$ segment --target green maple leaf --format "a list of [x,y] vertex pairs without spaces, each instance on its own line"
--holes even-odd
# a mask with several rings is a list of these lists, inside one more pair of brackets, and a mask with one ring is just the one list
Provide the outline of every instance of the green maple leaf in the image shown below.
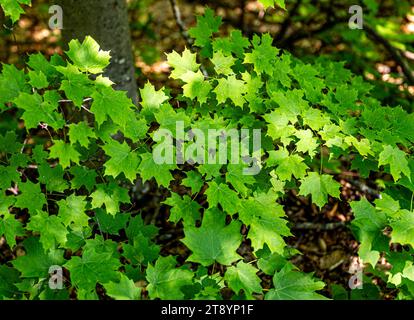
[[322,290],[325,286],[324,282],[313,279],[312,274],[307,274],[294,270],[288,264],[278,272],[276,272],[273,278],[274,289],[271,289],[265,296],[265,300],[327,300],[327,298],[315,292],[315,291]]
[[188,171],[190,172],[186,172],[187,177],[182,180],[182,184],[187,187],[191,188],[191,192],[194,194],[199,192],[201,188],[204,184],[204,182],[201,175],[196,171]]
[[185,48],[185,49],[181,55],[174,51],[167,55],[167,60],[169,65],[175,69],[171,73],[171,78],[176,79],[182,79],[183,75],[184,75],[189,71],[195,72],[199,70],[200,65],[196,61],[196,54],[191,52],[189,49]]
[[35,184],[29,181],[25,182],[18,185],[21,194],[16,197],[16,201],[13,207],[22,208],[20,209],[27,208],[31,214],[35,214],[38,210],[41,211],[43,207],[46,203],[46,199],[45,195],[41,191],[40,184]]
[[[325,145],[330,148],[334,146],[336,146],[344,150],[348,147],[347,146],[344,142],[344,137],[345,137],[341,132],[341,128],[338,126],[334,124],[328,124],[323,127],[323,128],[319,133],[322,139],[326,141]],[[361,155],[356,155],[356,157],[360,157],[362,159]]]
[[137,153],[131,151],[131,149],[126,142],[120,143],[114,140],[109,140],[102,148],[106,154],[112,158],[105,162],[105,175],[109,175],[115,178],[119,176],[122,172],[126,178],[132,182],[136,179],[137,171],[140,161],[138,157]]
[[365,198],[359,201],[350,203],[355,217],[352,223],[352,227],[357,237],[361,244],[359,250],[359,255],[363,261],[370,263],[374,268],[380,256],[379,252],[373,248],[374,240],[380,238],[383,230],[388,222],[384,213],[375,209]]
[[280,107],[279,112],[283,114],[293,125],[298,121],[297,117],[303,113],[304,111],[308,109],[308,102],[303,99],[304,92],[301,90],[295,89],[288,92],[288,93],[279,91],[271,93],[271,99],[277,103]]
[[355,88],[351,88],[347,85],[342,85],[338,87],[337,87],[335,95],[336,100],[339,102],[341,109],[352,110],[357,110],[357,106],[356,103],[355,103],[358,97],[358,92]]
[[245,54],[244,63],[249,64],[253,64],[255,70],[258,75],[265,73],[271,75],[274,69],[273,65],[277,59],[279,49],[272,46],[273,38],[268,34],[263,34],[261,38],[257,35],[254,35],[252,42],[253,46],[252,52]]
[[110,55],[109,51],[105,51],[101,50],[99,45],[91,36],[86,36],[83,42],[81,44],[78,39],[70,41],[69,45],[69,49],[66,53],[75,66],[79,68],[81,71],[96,74],[102,73],[105,68],[109,65],[110,59]]
[[237,221],[233,221],[229,224],[225,226],[225,214],[215,208],[205,211],[201,227],[197,228],[193,226],[185,226],[184,232],[185,238],[181,241],[192,251],[192,255],[186,260],[198,263],[204,266],[208,266],[212,264],[216,261],[225,265],[229,265],[240,258],[236,251],[240,244],[242,237],[240,233],[241,224]]
[[201,71],[195,72],[189,71],[182,76],[182,80],[187,83],[183,87],[183,95],[193,100],[196,99],[202,104],[206,103],[207,100],[212,88],[211,84],[207,81]]
[[68,63],[66,67],[60,66],[56,67],[56,70],[63,74],[67,78],[61,81],[60,90],[65,92],[66,97],[71,100],[72,100],[75,105],[80,108],[82,106],[84,98],[90,96],[94,91],[92,86],[93,82],[89,79],[88,75],[81,72],[74,66]]
[[[42,145],[36,145],[32,150],[32,158],[36,163],[40,164],[46,161],[48,157],[48,154],[44,149]],[[1,140],[1,136],[0,138]]]
[[350,146],[354,146],[360,154],[360,155],[365,156],[366,156],[369,154],[373,154],[373,152],[371,149],[371,145],[369,140],[367,139],[363,139],[359,140],[356,138],[352,136],[349,136],[344,139],[344,142]]
[[10,166],[0,166],[0,189],[7,189],[12,186],[12,183],[20,181],[20,176],[16,166]]
[[18,153],[12,155],[9,161],[11,166],[15,168],[20,167],[26,167],[27,164],[32,161],[31,160],[30,157],[26,154],[22,153]]
[[213,48],[215,52],[221,50],[225,54],[229,55],[233,53],[238,57],[242,58],[244,55],[245,48],[249,47],[250,44],[248,38],[244,37],[240,30],[233,30],[228,37],[223,37],[217,38],[213,40]]
[[236,59],[234,58],[230,55],[224,55],[222,51],[214,51],[212,59],[211,57],[211,61],[214,65],[214,69],[218,75],[230,75],[234,74],[234,72],[231,67],[235,64]]
[[298,152],[308,153],[311,158],[314,156],[319,145],[316,138],[315,139],[313,133],[311,130],[307,129],[308,130],[298,130],[295,134],[298,139],[299,137],[299,141],[296,144],[296,148]]
[[24,13],[24,11],[20,5],[24,5],[31,6],[31,0],[2,0],[0,3],[1,6],[4,11],[5,15],[10,17],[13,23],[14,23],[19,20],[20,16],[20,15]]
[[96,91],[91,95],[94,100],[91,106],[91,110],[95,115],[95,120],[99,126],[103,124],[107,119],[111,119],[115,123],[122,127],[125,127],[130,118],[134,118],[135,114],[132,110],[134,106],[130,98],[127,97],[126,92],[122,91],[117,91],[110,87],[104,87],[97,91]]
[[106,241],[102,235],[95,235],[95,239],[89,239],[85,240],[85,244],[83,248],[84,252],[88,251],[92,251],[99,254],[103,253],[109,255],[107,256],[113,257],[118,259],[120,256],[120,254],[117,249],[118,248],[118,244],[114,241],[110,239]]
[[316,131],[318,131],[325,126],[330,124],[331,122],[329,118],[330,117],[325,116],[320,110],[312,108],[308,109],[302,114],[303,124],[308,126],[312,129]]
[[147,269],[146,276],[148,283],[147,290],[151,299],[157,299],[155,298],[177,300],[184,299],[184,294],[182,290],[184,286],[192,285],[193,271],[176,268],[176,259],[172,256],[162,257],[161,255],[157,260],[154,266],[150,264]]
[[403,245],[410,245],[414,248],[414,212],[406,210],[401,210],[399,214],[399,218],[389,224],[392,229],[391,240],[394,243],[399,243]]
[[12,102],[16,98],[23,92],[30,93],[29,87],[26,82],[26,75],[23,70],[18,70],[14,65],[10,65],[2,64],[2,71],[0,75],[0,110],[4,108],[4,104],[8,102]]
[[123,256],[131,261],[132,264],[137,265],[146,265],[150,262],[152,262],[158,258],[160,251],[160,246],[156,245],[147,237],[141,233],[140,233],[133,238],[132,244],[123,244]]
[[62,166],[58,165],[54,168],[50,166],[47,162],[43,162],[42,164],[38,166],[38,170],[39,174],[38,181],[43,184],[45,184],[46,188],[49,192],[51,191],[62,192],[70,187],[67,182],[64,178],[64,171]]
[[91,248],[84,250],[82,257],[76,256],[72,256],[70,260],[64,265],[70,272],[71,283],[77,287],[86,290],[94,290],[97,283],[101,284],[119,280],[120,273],[117,271],[120,266],[120,261],[113,257],[111,253],[98,252]]
[[276,109],[271,113],[264,116],[267,123],[269,123],[267,127],[267,135],[274,140],[279,140],[284,146],[288,146],[293,140],[293,135],[296,131],[295,127],[291,125],[288,125],[289,121],[286,113],[280,109]]
[[396,182],[401,178],[401,172],[410,179],[411,175],[411,171],[408,165],[408,160],[407,160],[405,152],[401,150],[397,147],[393,147],[387,144],[383,149],[383,150],[379,155],[379,166],[384,165],[390,165],[390,170],[393,177]]
[[275,172],[281,181],[285,181],[290,180],[293,175],[297,180],[305,177],[308,167],[304,162],[303,164],[304,159],[297,154],[293,154],[289,155],[289,152],[285,149],[281,149],[276,151],[269,151],[269,157],[267,161],[267,166],[272,166],[277,165]]
[[184,225],[195,225],[196,220],[200,220],[201,216],[199,211],[202,207],[195,201],[192,200],[188,195],[184,195],[182,199],[180,195],[172,192],[171,197],[166,199],[163,203],[171,206],[169,220],[177,224],[182,218]]
[[206,8],[203,16],[197,16],[197,25],[194,27],[188,30],[189,35],[195,39],[194,45],[202,48],[201,52],[203,56],[209,56],[211,49],[211,37],[214,33],[218,32],[220,26],[222,22],[222,18],[218,16],[216,17],[214,16],[214,12],[211,8]]
[[172,133],[173,137],[177,138],[177,122],[183,122],[184,128],[190,124],[190,119],[182,110],[178,110],[178,112],[169,105],[164,105],[159,109],[155,115],[155,119],[160,125],[160,129],[166,129]]
[[400,204],[398,200],[394,200],[392,197],[385,193],[381,193],[381,198],[375,200],[375,205],[376,209],[384,212],[388,217],[392,217],[399,216],[400,206]]
[[243,290],[246,295],[247,299],[252,299],[252,292],[260,293],[262,292],[261,279],[255,274],[259,271],[250,264],[245,263],[241,261],[235,266],[229,267],[225,273],[224,280],[227,281],[229,287],[237,294],[242,290]]
[[73,124],[68,125],[69,129],[69,135],[71,143],[74,144],[77,142],[82,146],[87,148],[90,142],[90,138],[96,139],[97,138],[95,133],[91,127],[87,125],[88,124],[84,122],[80,122],[76,124],[71,123]]
[[250,175],[245,175],[243,171],[243,170],[247,167],[242,164],[230,164],[227,166],[226,181],[226,182],[231,184],[234,188],[236,190],[241,194],[243,195],[247,195],[249,193],[250,189],[247,185],[252,185],[256,182],[255,181],[254,177]]
[[134,142],[145,138],[148,130],[148,125],[146,119],[142,118],[143,119],[138,119],[134,117],[129,120],[124,128],[122,128],[125,137],[130,139]]
[[333,179],[333,177],[329,175],[320,175],[316,172],[309,172],[308,176],[301,180],[300,193],[298,194],[305,196],[312,195],[312,201],[321,208],[327,203],[329,195],[338,199],[340,195],[340,189],[341,185]]
[[213,179],[212,178],[221,176],[221,172],[220,171],[223,165],[222,164],[218,164],[212,163],[213,164],[206,163],[204,164],[203,164],[198,167],[198,171],[204,176],[204,179],[209,180]]
[[156,91],[155,87],[148,81],[144,86],[144,88],[140,89],[141,102],[140,103],[143,109],[143,112],[147,114],[151,114],[158,110],[163,103],[169,100],[169,98],[164,92],[162,89]]
[[54,249],[56,246],[63,245],[66,243],[68,231],[60,217],[55,215],[50,215],[46,212],[38,210],[37,211],[36,215],[32,215],[28,224],[27,225],[27,229],[36,232],[40,233],[40,242],[45,250]]
[[17,137],[16,132],[12,131],[7,131],[4,136],[0,134],[0,150],[2,150],[2,152],[9,153],[15,153],[20,152],[20,150],[23,145],[19,142]]
[[237,204],[239,200],[237,193],[230,189],[227,184],[222,183],[218,184],[214,181],[208,183],[209,188],[206,190],[205,194],[207,195],[207,199],[209,203],[210,208],[217,206],[219,204],[222,206],[223,210],[231,214],[236,213],[237,209]]
[[291,62],[291,56],[287,54],[283,54],[280,59],[276,60],[274,64],[274,70],[275,70],[272,75],[272,80],[274,80],[279,81],[285,88],[289,88],[291,87],[292,79],[288,75],[292,74],[292,70],[290,66]]
[[270,177],[270,181],[272,185],[272,190],[277,193],[284,193],[286,182],[281,181],[278,177],[274,170],[272,170],[269,174],[271,178]]
[[263,100],[261,96],[260,89],[262,88],[263,84],[261,77],[259,76],[252,75],[246,71],[246,72],[242,73],[242,78],[246,83],[247,89],[247,93],[244,98],[247,100],[249,109],[253,112],[261,113],[264,107]]
[[327,85],[332,88],[337,87],[348,81],[352,75],[352,72],[348,69],[344,68],[345,61],[338,62],[334,61],[327,61],[324,66],[324,75],[326,79]]
[[257,251],[256,255],[259,259],[258,258],[257,264],[258,268],[266,274],[271,276],[275,274],[276,271],[280,271],[286,264],[289,264],[286,259],[286,257],[276,253],[273,253],[266,247],[261,250]]
[[121,274],[119,282],[110,282],[103,284],[107,295],[117,300],[139,300],[141,295],[142,288],[137,287],[133,281],[123,274]]
[[79,165],[80,158],[80,154],[75,148],[73,145],[65,143],[63,140],[54,140],[54,144],[50,149],[49,159],[59,159],[59,161],[60,165],[64,168],[66,168],[70,166],[72,161],[73,162]]
[[29,83],[35,88],[38,89],[42,89],[48,87],[49,85],[46,75],[44,75],[42,71],[29,71],[28,75],[30,80],[29,79]]
[[243,80],[239,80],[233,75],[226,78],[221,78],[217,80],[218,84],[214,90],[212,91],[216,93],[218,104],[225,103],[229,99],[237,106],[242,107],[245,102],[244,96],[247,92],[247,88],[245,83]]
[[143,220],[141,216],[139,215],[138,215],[130,219],[128,226],[125,231],[126,231],[127,238],[133,243],[135,238],[139,237],[141,234],[145,237],[149,239],[153,238],[157,235],[158,231],[158,228],[151,224],[147,225],[145,225]]
[[49,91],[48,90],[49,94],[45,94],[42,98],[38,93],[30,94],[23,92],[21,92],[19,96],[12,101],[17,105],[17,107],[24,110],[24,112],[21,117],[25,122],[26,129],[37,128],[40,123],[45,123],[56,129],[63,127],[64,123],[65,123],[62,115],[56,112],[58,105],[56,98],[55,91]]
[[35,54],[30,54],[27,64],[31,69],[37,72],[41,72],[46,76],[48,80],[59,76],[58,68],[66,64],[66,63],[61,56],[57,54],[53,54],[48,62],[46,57],[41,53],[37,53]]
[[138,172],[145,182],[149,180],[154,177],[158,184],[163,186],[168,187],[169,184],[173,177],[170,171],[176,168],[176,165],[172,164],[158,164],[154,162],[153,155],[150,153],[145,153],[140,155],[141,159],[142,159],[140,164],[138,168]]
[[102,209],[95,209],[95,217],[94,219],[97,223],[101,232],[105,232],[114,235],[119,235],[120,230],[125,228],[128,221],[131,215],[124,213],[117,213],[116,215],[108,214]]
[[49,268],[54,265],[62,265],[65,261],[63,257],[64,250],[58,249],[52,249],[46,252],[43,247],[38,238],[31,237],[24,240],[23,244],[26,254],[17,258],[11,262],[16,269],[21,272],[21,278],[42,278],[44,279],[49,277]]
[[404,251],[402,252],[391,252],[387,253],[386,258],[392,267],[388,274],[388,283],[391,283],[397,286],[400,286],[404,280],[404,278],[409,280],[414,281],[414,268],[412,260],[410,255]]
[[243,223],[250,227],[249,232],[247,237],[251,240],[252,245],[255,251],[262,249],[265,244],[267,244],[271,251],[282,254],[285,246],[285,243],[282,236],[287,236],[291,235],[285,219],[281,219],[285,216],[284,208],[275,202],[275,196],[270,193],[266,194],[261,193],[241,202],[239,208],[239,215]]
[[61,218],[62,222],[65,226],[70,226],[71,229],[77,231],[82,231],[83,227],[88,227],[89,218],[86,213],[87,202],[85,201],[86,197],[84,196],[77,196],[73,194],[64,199],[57,202],[59,209],[59,217]]
[[4,265],[0,265],[0,296],[3,300],[5,298],[9,298],[11,299],[17,295],[15,294],[19,291],[18,290],[14,283],[19,283],[19,273],[16,269],[8,267]]
[[21,222],[15,218],[15,215],[14,215],[7,212],[3,213],[0,213],[0,216],[3,215],[3,217],[0,217],[0,236],[4,235],[8,245],[12,248],[16,245],[16,237],[19,236],[23,236],[25,233]]
[[91,194],[92,202],[91,201],[92,208],[99,208],[103,205],[105,205],[106,211],[112,215],[116,215],[119,211],[119,203],[129,203],[130,199],[128,194],[128,190],[120,187],[114,183],[109,183],[108,185],[102,184],[98,184],[95,191]]
[[74,166],[70,168],[69,172],[74,176],[70,182],[73,189],[78,189],[82,187],[84,185],[89,192],[93,189],[96,184],[96,180],[97,174],[94,170],[89,170],[88,168],[81,166]]
[[266,9],[269,7],[277,6],[281,7],[281,8],[286,10],[285,0],[259,0],[264,6],[265,10]]

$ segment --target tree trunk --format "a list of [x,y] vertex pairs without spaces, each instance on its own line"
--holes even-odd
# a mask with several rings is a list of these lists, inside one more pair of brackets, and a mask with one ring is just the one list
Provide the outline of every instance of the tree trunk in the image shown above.
[[82,41],[88,35],[92,36],[100,45],[103,50],[111,50],[111,62],[105,73],[115,84],[115,89],[127,91],[130,98],[137,104],[137,87],[135,77],[135,72],[127,10],[126,0],[59,0],[61,6],[63,10],[63,26],[62,35],[66,48],[70,40],[75,39]]

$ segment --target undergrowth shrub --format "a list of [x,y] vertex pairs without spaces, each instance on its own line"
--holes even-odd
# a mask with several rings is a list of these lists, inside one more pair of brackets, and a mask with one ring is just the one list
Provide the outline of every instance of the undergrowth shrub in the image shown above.
[[[344,63],[318,58],[312,63],[306,63],[272,46],[272,38],[267,34],[254,36],[251,42],[236,29],[227,37],[214,37],[222,21],[208,11],[190,31],[200,56],[186,48],[182,53],[172,52],[167,55],[178,90],[156,89],[149,82],[140,90],[141,100],[137,108],[124,92],[114,91],[111,80],[101,75],[111,58],[90,36],[82,42],[73,39],[65,59],[55,54],[48,60],[41,54],[30,55],[25,70],[19,70],[12,65],[3,65],[0,77],[0,232],[10,249],[0,266],[0,297],[7,299],[96,299],[105,295],[117,299],[222,299],[229,288],[237,299],[327,299],[320,292],[326,285],[311,274],[301,272],[288,260],[299,251],[286,245],[285,240],[291,233],[282,200],[288,192],[295,189],[299,196],[308,197],[320,210],[329,202],[341,201],[341,185],[336,179],[341,170],[354,170],[363,178],[376,177],[382,196],[373,203],[365,199],[351,203],[355,218],[350,225],[360,243],[359,256],[366,265],[366,281],[378,276],[398,291],[400,298],[414,298],[414,269],[412,258],[414,240],[413,185],[414,162],[412,156],[414,136],[414,116],[397,106],[384,106],[369,94],[375,88],[345,68]],[[176,148],[195,150],[200,155],[218,154],[219,150],[197,149],[199,142],[190,130],[197,129],[207,135],[209,129],[226,130],[258,129],[261,133],[261,150],[249,149],[252,156],[248,162],[226,163],[178,162]],[[179,257],[169,254],[159,239],[157,225],[144,223],[142,208],[136,208],[132,194],[140,183],[153,182],[168,195],[160,205],[169,210],[169,222],[184,232],[180,240],[190,253]],[[50,266],[63,266],[63,289],[49,288]],[[153,153],[161,148],[165,154],[171,150],[174,158],[171,163],[158,164]],[[391,263],[388,269],[375,268],[381,258]],[[257,174],[246,174],[244,170],[254,166],[259,169]],[[272,288],[262,280],[266,277],[273,277]],[[187,132],[183,137],[177,129],[179,122]],[[201,72],[200,61],[208,72]]]

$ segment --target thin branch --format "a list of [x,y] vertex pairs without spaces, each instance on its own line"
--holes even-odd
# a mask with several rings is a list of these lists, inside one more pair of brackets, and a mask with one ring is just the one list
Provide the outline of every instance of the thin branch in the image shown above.
[[332,230],[346,226],[346,222],[339,222],[323,223],[303,222],[301,223],[297,223],[292,226],[292,229],[301,230]]
[[[57,102],[62,103],[73,103],[73,100],[65,99],[61,99],[63,100],[60,100]],[[84,100],[83,98],[83,103],[89,102],[93,100],[92,98],[85,98]]]
[[[382,45],[390,55],[395,62],[400,66],[405,77],[409,85],[414,85],[414,75],[408,63],[405,59],[400,50],[392,46],[390,42],[379,34],[375,29],[364,23],[363,28],[369,37],[374,41]],[[282,47],[290,43],[293,43],[304,38],[310,37],[327,30],[341,23],[348,23],[348,17],[340,18],[335,16],[331,10],[331,8],[328,9],[331,11],[328,15],[328,20],[319,28],[315,30],[299,32],[294,33],[290,36],[284,39],[278,34],[274,42],[280,42],[278,45]],[[290,19],[288,18],[284,23]]]
[[87,108],[82,104],[81,107],[83,109],[86,111],[91,114],[95,114]]
[[171,8],[172,6],[174,16],[176,23],[179,28],[180,32],[186,43],[189,47],[193,47],[193,41],[192,39],[189,35],[186,27],[182,19],[181,12],[176,0],[170,0]]
[[363,27],[366,32],[371,39],[379,43],[388,51],[391,56],[401,68],[407,80],[408,84],[414,85],[414,76],[413,72],[407,62],[403,57],[400,51],[396,48],[392,46],[390,42],[379,34],[375,29],[370,27],[368,24],[364,23]]
[[288,46],[288,45],[300,40],[314,36],[315,36],[328,30],[332,28],[338,24],[348,22],[348,18],[336,18],[334,19],[330,19],[324,23],[319,27],[312,30],[310,30],[298,31],[293,33],[289,36],[285,38],[280,41],[279,46],[284,47]]
[[288,16],[283,22],[280,30],[276,36],[274,41],[279,41],[283,39],[290,25],[291,25],[292,19],[295,15],[302,1],[303,0],[297,0],[293,7],[289,12]]
[[240,6],[241,10],[239,21],[239,28],[244,35],[245,31],[245,29],[244,31],[245,25],[245,12],[246,0],[241,0]]
[[[89,113],[91,114],[95,114],[92,112],[82,104],[89,102],[93,100],[92,98],[86,98],[84,99],[83,99],[81,107],[83,109]],[[63,99],[58,101],[60,103],[73,103],[73,100],[65,99]]]
[[346,179],[345,177],[345,180],[351,184],[356,187],[362,192],[371,196],[375,198],[381,198],[380,192],[370,187],[365,183],[362,181],[354,179]]
[[[189,35],[187,29],[184,22],[183,23],[181,12],[176,0],[170,0],[170,2],[173,12],[176,23],[180,31],[181,35],[186,43],[187,46],[194,51],[193,40]],[[200,69],[203,74],[205,78],[208,78],[208,73],[204,66],[201,63],[200,68]]]

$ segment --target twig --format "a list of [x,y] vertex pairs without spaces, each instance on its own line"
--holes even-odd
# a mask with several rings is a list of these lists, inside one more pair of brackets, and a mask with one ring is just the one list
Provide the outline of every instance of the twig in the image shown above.
[[374,197],[375,198],[379,198],[381,197],[380,193],[376,190],[370,187],[363,182],[359,181],[361,180],[348,179],[344,179],[347,181],[351,184],[358,188],[359,188],[359,190]]
[[388,51],[391,56],[401,68],[408,82],[408,84],[413,85],[414,83],[414,76],[412,71],[406,60],[402,57],[400,50],[392,46],[390,42],[379,34],[375,29],[371,28],[368,24],[364,23],[363,27],[366,32],[371,39],[379,43]]
[[170,0],[170,3],[172,7],[175,20],[182,36],[189,47],[193,47],[193,41],[191,37],[189,35],[186,27],[183,21],[182,20],[181,12],[176,0]]
[[[73,103],[73,100],[66,99],[62,99],[62,100],[57,101],[60,103]],[[84,100],[83,98],[83,103],[85,103],[94,100],[91,98],[85,98]]]
[[287,47],[288,45],[300,40],[314,36],[324,32],[328,30],[338,24],[348,22],[348,18],[332,18],[334,19],[330,19],[323,24],[318,28],[311,30],[297,31],[293,33],[289,36],[283,39],[279,42],[279,46],[282,47]]
[[296,13],[302,1],[303,0],[297,0],[294,6],[289,12],[288,16],[283,22],[280,30],[276,36],[274,41],[278,42],[279,41],[283,39],[286,34],[287,31],[289,26],[290,26],[292,19]]
[[240,6],[241,10],[239,22],[239,28],[244,35],[245,32],[244,28],[245,24],[245,12],[246,0],[241,0],[241,2]]
[[291,227],[293,228],[291,229],[302,230],[332,230],[346,226],[345,222],[322,223],[304,222],[302,223],[297,223]]
[[95,114],[93,112],[88,109],[83,105],[81,105],[81,108],[88,112],[88,113],[93,114]]
[[25,147],[28,142],[29,138],[27,137],[26,137],[21,148],[20,153],[23,154]]
[[[389,41],[383,37],[374,29],[364,22],[363,29],[372,40],[381,44],[388,52],[396,63],[400,66],[408,84],[413,85],[414,83],[414,75],[409,65],[402,55],[400,50],[391,45]],[[284,39],[278,35],[274,42],[280,42],[279,46],[284,46],[287,44],[292,43],[307,37],[318,34],[331,28],[338,24],[348,22],[348,18],[341,18],[331,15],[328,20],[318,29],[309,31],[297,32],[288,37]],[[289,17],[288,19],[283,23],[288,22]]]
[[[194,50],[193,41],[193,40],[189,35],[186,27],[182,19],[181,12],[176,0],[170,0],[170,2],[173,12],[176,23],[180,31],[180,33],[186,43],[186,44],[190,49]],[[200,68],[200,69],[203,74],[205,78],[208,78],[208,75],[207,71],[201,63]]]
[[[93,100],[92,98],[86,98],[84,99],[83,99],[81,107],[83,109],[89,113],[94,114],[93,112],[92,112],[83,105],[83,103],[89,102]],[[58,101],[60,103],[73,103],[73,100],[65,99],[63,99]]]

